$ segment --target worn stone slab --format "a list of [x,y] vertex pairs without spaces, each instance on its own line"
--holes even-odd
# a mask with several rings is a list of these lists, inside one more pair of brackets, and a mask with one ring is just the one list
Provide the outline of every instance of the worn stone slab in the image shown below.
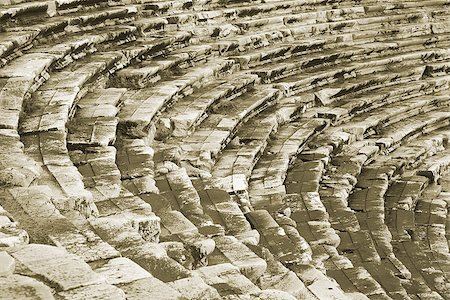
[[216,289],[207,284],[199,277],[191,277],[177,280],[173,282],[169,283],[170,286],[179,292],[187,299],[192,300],[208,299],[215,300],[222,299]]
[[241,273],[254,282],[265,272],[267,265],[265,261],[259,257],[234,237],[230,236],[225,236],[221,237],[214,237],[216,248],[209,258],[210,264],[213,260],[216,263],[223,262],[229,262],[238,267]]
[[0,291],[2,298],[9,299],[37,299],[48,300],[54,299],[54,297],[51,289],[47,286],[41,282],[31,277],[14,274],[13,275],[5,277],[0,280]]
[[240,295],[259,291],[259,288],[252,283],[252,282],[239,272],[238,268],[233,266],[228,263],[198,268],[193,273],[202,278],[205,282],[207,284],[213,287],[218,291],[221,296],[236,295],[236,296]]
[[54,284],[59,291],[65,291],[76,288],[104,282],[104,279],[93,271],[85,262],[78,257],[68,253],[65,249],[45,245],[32,244],[13,250],[10,254],[27,269],[30,273],[43,278],[48,284]]

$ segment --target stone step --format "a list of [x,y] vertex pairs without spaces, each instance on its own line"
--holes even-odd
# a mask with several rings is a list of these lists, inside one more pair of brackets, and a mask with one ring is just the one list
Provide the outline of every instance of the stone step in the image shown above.
[[[22,229],[18,223],[16,218],[11,215],[10,213],[0,206],[0,243],[1,247],[16,247],[28,244],[30,238],[26,230]],[[1,273],[3,277],[8,274],[10,269],[8,266],[9,264],[7,263],[8,259],[4,257],[3,252],[0,255],[2,263],[5,262],[4,266],[5,266]]]
[[[5,277],[0,284],[0,291],[5,298],[22,297],[31,297],[35,299],[53,299],[53,293],[52,289],[41,282],[31,277],[16,274],[12,274],[12,275]],[[121,295],[119,294],[119,300]]]
[[74,149],[81,149],[85,147],[96,146],[106,147],[114,142],[116,138],[117,117],[115,117],[118,111],[119,102],[126,91],[125,89],[102,89],[93,93],[89,93],[78,101],[76,105],[76,111],[74,117],[67,123],[68,133],[67,143],[69,148]]
[[90,262],[117,257],[120,255],[115,249],[105,242],[91,230],[87,229],[80,229],[73,224],[71,220],[62,215],[53,203],[54,200],[50,188],[46,186],[36,186],[28,188],[13,188],[3,194],[3,200],[1,204],[10,211],[14,211],[14,217],[19,223],[20,228],[26,229],[33,241],[51,244],[64,248],[69,252],[74,254],[86,261]]
[[202,231],[202,227],[208,227],[214,224],[210,216],[206,214],[202,206],[200,197],[193,185],[185,169],[180,168],[170,172],[160,177],[156,178],[157,186],[160,190],[160,194],[166,198],[170,203],[172,208],[182,213],[197,227]]
[[103,200],[110,198],[114,198],[118,197],[121,189],[121,175],[116,163],[116,149],[110,146],[108,147],[87,147],[82,150],[77,150],[69,151],[70,158],[73,163],[78,169],[83,178],[84,185],[87,190],[92,193],[94,201]]
[[116,286],[124,291],[127,299],[138,299],[142,297],[153,297],[159,299],[182,299],[180,292],[168,283],[165,283],[154,277],[148,272],[130,259],[123,257],[119,257],[111,260],[94,270],[95,272],[105,277],[107,282]]
[[353,268],[338,270],[331,270],[326,273],[333,278],[338,282],[340,287],[346,292],[350,293],[359,292],[365,295],[369,298],[386,299],[391,299],[382,288],[379,283],[374,280],[367,271],[363,268],[355,267],[357,268]]
[[[217,82],[213,82],[209,89],[201,90],[197,91],[192,94],[182,98],[172,107],[161,114],[161,121],[165,120],[170,121],[172,129],[170,134],[176,137],[181,137],[186,136],[194,130],[206,116],[207,112],[217,103],[221,101],[230,101],[248,91],[256,82],[256,76],[246,75],[242,75],[228,81],[222,80],[222,79]],[[158,135],[162,137],[168,136],[162,132],[164,128],[161,126]]]
[[436,155],[430,157],[424,160],[422,165],[417,169],[417,175],[424,176],[429,178],[430,182],[438,183],[437,182],[441,176],[448,173],[449,159],[448,154],[449,156],[449,151],[444,151]]
[[8,63],[19,56],[22,55],[22,51],[31,47],[32,42],[34,38],[38,35],[39,31],[28,30],[30,31],[14,32],[2,32],[0,35],[0,45],[2,46],[2,50],[0,50],[0,67],[4,67]]
[[279,225],[266,210],[256,210],[245,214],[251,224],[260,234],[260,244],[265,247],[267,247],[276,258],[285,265],[298,264],[305,263],[307,254],[305,250],[300,248],[295,245],[283,228],[282,229]]
[[270,140],[276,133],[279,129],[278,128],[285,125],[289,127],[289,122],[297,119],[299,115],[312,105],[313,99],[304,99],[300,97],[293,97],[280,99],[278,103],[253,118],[247,122],[245,127],[240,128],[237,132],[233,142],[227,145],[219,157],[214,166],[212,174],[215,177],[221,178],[226,181],[221,185],[228,191],[232,190],[231,186],[222,185],[228,182],[227,177],[232,176],[240,176],[240,174],[244,174],[247,180],[250,178],[253,168],[263,154]]
[[24,152],[42,167],[42,172],[35,182],[44,185],[49,185],[55,198],[55,203],[58,208],[63,211],[69,211],[73,209],[79,210],[84,215],[89,216],[96,213],[96,210],[91,193],[85,190],[81,175],[71,161],[65,144],[66,138],[65,132],[57,131],[52,131],[48,132],[42,132],[30,135],[23,138],[24,148]]
[[40,17],[40,19],[47,17],[47,13],[48,3],[38,2],[23,2],[25,3],[14,4],[2,6],[0,8],[0,18],[4,22],[10,22],[17,18],[21,18]]
[[58,59],[53,63],[52,68],[57,70],[65,68],[68,65],[80,58],[95,51],[104,50],[116,45],[120,45],[136,39],[137,30],[136,27],[130,26],[108,26],[108,29],[98,29],[84,32],[81,35],[79,32],[68,34],[62,38],[54,42],[48,42],[44,44],[35,46],[26,53],[44,53],[53,55]]
[[210,80],[211,76],[215,76],[230,69],[232,66],[228,60],[217,60],[207,65],[194,68],[189,71],[185,71],[182,75],[169,78],[150,88],[134,91],[130,90],[124,97],[123,106],[118,114],[119,120],[119,130],[128,135],[136,137],[143,137],[148,135],[147,131],[156,115],[167,107],[170,102],[174,102],[177,98],[190,94],[195,90],[207,84]]
[[162,58],[157,58],[132,65],[117,72],[112,79],[112,84],[117,87],[145,88],[154,84],[165,76],[171,76],[169,75],[178,72],[175,71],[207,61],[211,53],[211,46],[205,45],[191,45],[175,51],[171,52],[169,56]]
[[219,265],[225,263],[230,263],[239,268],[240,272],[253,282],[259,280],[260,276],[266,271],[267,265],[266,261],[259,257],[233,236],[218,236],[213,238],[217,247],[215,249],[208,258],[208,266]]
[[209,171],[212,167],[216,158],[221,151],[234,136],[238,129],[242,125],[248,120],[276,103],[279,98],[279,93],[276,89],[266,88],[259,88],[254,93],[250,92],[230,101],[225,101],[220,103],[215,107],[213,112],[204,120],[193,134],[183,139],[180,146],[183,153],[182,159],[188,162],[195,167],[204,168]]
[[16,186],[23,187],[27,187],[38,177],[41,172],[40,166],[26,155],[23,150],[24,147],[16,130],[8,129],[0,129],[0,184],[4,187],[12,187]]
[[[241,210],[237,202],[233,201],[230,196],[226,191],[218,189],[205,189],[203,190],[197,190],[200,198],[200,202],[206,214],[210,216],[214,223],[221,225],[224,229],[226,234],[234,236],[241,240],[250,234],[254,234],[256,241],[258,236],[254,231],[253,233],[251,227]],[[246,239],[246,243],[248,243]]]
[[294,265],[289,267],[305,284],[310,292],[318,299],[351,299],[352,295],[361,299],[367,299],[363,294],[346,294],[340,287],[338,283],[328,277],[323,273],[317,269],[310,265]]
[[290,126],[284,126],[277,133],[278,138],[273,141],[266,150],[267,152],[260,159],[253,170],[249,183],[249,191],[250,199],[254,208],[263,207],[268,208],[272,205],[276,205],[278,199],[285,194],[285,187],[283,183],[285,179],[288,168],[292,158],[303,149],[311,138],[327,126],[327,121],[319,119],[312,120],[301,120],[291,123]]
[[324,163],[320,161],[299,161],[297,160],[288,171],[284,183],[286,187],[286,194],[302,194],[310,192],[318,192],[319,188],[319,183],[322,177],[324,169]]
[[[105,241],[114,246],[123,256],[131,259],[155,277],[165,282],[173,281],[179,279],[189,277],[191,272],[178,262],[170,257],[163,245],[153,242],[144,240],[144,237],[152,239],[151,235],[147,235],[146,227],[142,226],[137,222],[133,222],[133,218],[124,218],[122,213],[115,215],[107,215],[89,220],[96,233]],[[142,219],[142,225],[149,226],[154,223],[149,223]],[[129,216],[133,217],[133,214],[128,213]],[[120,200],[117,204],[121,205]],[[138,221],[141,219],[137,218]]]
[[205,282],[207,284],[215,288],[222,297],[231,296],[233,295],[237,297],[252,293],[256,293],[261,290],[242,274],[240,273],[238,268],[228,263],[219,264],[211,266],[207,266],[196,269],[193,273],[197,276],[201,277]]
[[[53,287],[60,297],[74,299],[81,299],[87,295],[91,295],[97,297],[109,297],[113,295],[119,299],[125,299],[122,290],[106,282],[104,278],[92,270],[90,266],[77,256],[69,253],[61,248],[52,246],[36,244],[31,244],[19,248],[11,249],[10,254],[16,260],[18,265],[20,264],[21,271],[32,277],[37,277],[49,286]],[[59,267],[64,266],[64,268]]]
[[[190,263],[192,267],[204,266],[208,264],[208,258],[215,248],[215,243],[213,239],[207,237],[199,232],[198,228],[180,212],[175,210],[169,211],[162,211],[157,214],[161,219],[161,241],[166,242],[182,242],[187,250],[192,260]],[[183,260],[189,260],[189,258],[185,259]]]
[[126,188],[134,194],[137,195],[148,193],[158,192],[154,178],[154,160],[153,162],[154,151],[144,139],[132,139],[120,136],[115,145],[117,150],[116,159],[116,163],[119,170],[120,170],[122,183]]
[[259,278],[257,283],[260,288],[264,290],[269,289],[275,289],[290,293],[293,297],[308,299],[314,299],[314,297],[304,284],[294,272],[290,270],[277,260],[269,250],[259,245],[258,246],[250,245],[250,249],[267,262],[267,267],[265,272]]
[[428,258],[418,248],[414,242],[408,241],[410,242],[398,242],[393,244],[396,256],[403,262],[411,272],[411,282],[405,287],[409,294],[414,294],[436,292],[440,294],[444,299],[448,297],[448,281],[442,273],[443,272],[431,267]]

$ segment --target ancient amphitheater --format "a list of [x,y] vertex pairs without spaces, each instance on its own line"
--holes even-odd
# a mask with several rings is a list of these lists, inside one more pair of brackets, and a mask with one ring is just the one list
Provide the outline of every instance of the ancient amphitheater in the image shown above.
[[240,299],[244,300],[339,299],[450,299],[450,0],[79,0],[0,0],[0,299],[121,299],[178,300]]

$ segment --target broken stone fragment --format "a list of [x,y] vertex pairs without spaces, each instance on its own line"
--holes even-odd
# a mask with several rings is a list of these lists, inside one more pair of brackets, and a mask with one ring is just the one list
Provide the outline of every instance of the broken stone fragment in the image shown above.
[[191,251],[185,247],[183,243],[174,241],[172,242],[165,242],[159,243],[166,251],[168,256],[174,260],[176,261],[187,269],[192,270],[195,262],[193,257]]
[[[8,217],[4,216],[0,216],[0,247],[13,247],[23,245],[29,243],[29,235],[25,230],[18,228],[16,223],[10,221]],[[1,219],[7,218],[7,222],[2,223]]]

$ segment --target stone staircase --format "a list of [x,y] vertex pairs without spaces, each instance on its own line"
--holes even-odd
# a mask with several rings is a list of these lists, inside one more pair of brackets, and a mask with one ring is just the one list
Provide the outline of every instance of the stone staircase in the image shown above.
[[450,240],[449,187],[450,69],[450,1],[308,0],[199,0],[65,1],[0,0],[0,299],[287,299],[450,299]]

